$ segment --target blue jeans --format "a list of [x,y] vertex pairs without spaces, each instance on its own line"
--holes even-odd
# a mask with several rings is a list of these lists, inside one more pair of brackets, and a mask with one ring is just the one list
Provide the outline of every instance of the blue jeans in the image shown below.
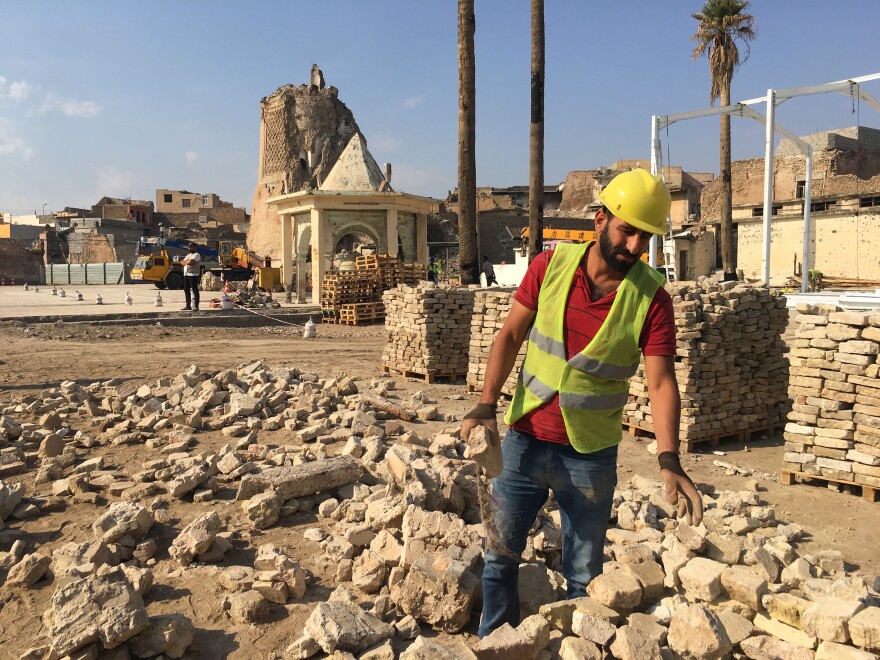
[[551,488],[560,509],[563,539],[563,572],[567,582],[567,598],[585,596],[587,584],[602,571],[604,540],[608,525],[616,481],[617,446],[586,454],[579,454],[572,446],[542,441],[528,434],[509,428],[502,443],[503,473],[493,481],[493,496],[497,504],[495,518],[500,544],[511,552],[503,554],[493,550],[486,550],[483,577],[483,613],[478,633],[480,639],[505,623],[519,625],[520,615],[518,588],[519,560],[526,545],[528,533]]

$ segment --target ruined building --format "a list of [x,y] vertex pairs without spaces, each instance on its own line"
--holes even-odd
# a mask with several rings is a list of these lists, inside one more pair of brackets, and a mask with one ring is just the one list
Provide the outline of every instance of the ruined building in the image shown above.
[[285,85],[261,100],[260,143],[258,173],[258,182],[255,190],[247,245],[260,254],[280,258],[280,225],[276,211],[265,203],[271,197],[320,187],[351,138],[359,129],[352,113],[338,98],[338,90],[332,86],[326,88],[322,72],[313,64],[309,84],[297,86]]
[[[597,195],[614,177],[623,172],[637,168],[650,169],[649,160],[621,160],[615,162],[609,167],[602,167],[592,170],[580,170],[570,171],[561,187],[562,197],[558,213],[563,216],[582,217],[591,217],[601,205]],[[679,166],[663,166],[663,177],[672,195],[672,205],[670,211],[670,221],[674,232],[699,222],[701,214],[700,205],[700,194],[704,186],[714,179],[712,173],[698,173],[686,172]]]
[[244,208],[236,207],[230,202],[224,201],[216,193],[197,193],[185,190],[156,189],[156,214],[159,224],[180,227],[186,227],[191,224],[210,226],[246,224],[249,217]]
[[[826,279],[847,279],[873,289],[880,280],[880,130],[866,127],[849,127],[815,134],[801,138],[813,146],[811,210],[811,238],[809,246],[809,265],[820,270]],[[802,274],[803,221],[806,175],[806,160],[788,140],[781,141],[774,160],[774,183],[772,209],[770,275],[773,286],[787,285],[789,276]],[[737,264],[747,278],[759,279],[762,267],[764,158],[733,161],[732,168],[733,220],[736,234]],[[719,198],[720,186],[717,180],[702,190],[702,214],[706,223],[720,223]]]

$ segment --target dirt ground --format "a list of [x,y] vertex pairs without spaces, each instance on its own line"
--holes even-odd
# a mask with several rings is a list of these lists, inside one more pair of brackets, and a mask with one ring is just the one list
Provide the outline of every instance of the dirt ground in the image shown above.
[[[266,658],[297,637],[314,603],[332,591],[335,567],[327,564],[317,544],[302,538],[305,529],[324,524],[312,513],[297,513],[265,531],[252,530],[233,501],[235,490],[223,489],[212,504],[196,504],[175,500],[170,506],[171,524],[155,526],[150,534],[159,544],[154,586],[145,598],[150,614],[180,612],[192,619],[197,633],[188,657]],[[250,329],[134,327],[93,327],[73,323],[29,327],[17,322],[0,322],[0,404],[52,387],[66,379],[88,382],[118,377],[140,383],[175,376],[193,363],[211,371],[261,359],[272,365],[289,365],[325,376],[345,374],[367,380],[379,376],[384,334],[382,326],[350,327],[320,325],[317,339],[303,340],[300,330],[275,327]],[[876,532],[880,503],[870,503],[852,494],[836,492],[821,486],[781,486],[778,482],[783,442],[781,435],[757,440],[749,446],[722,444],[723,457],[709,453],[685,455],[682,463],[696,481],[709,482],[720,489],[743,490],[749,477],[729,474],[712,462],[720,460],[757,471],[763,499],[776,508],[777,518],[801,525],[809,535],[802,547],[841,550],[851,566],[872,575],[880,573],[880,560]],[[182,571],[168,560],[167,548],[181,527],[213,506],[235,536],[234,547],[221,566],[252,563],[256,545],[269,542],[293,546],[314,579],[304,602],[272,607],[271,623],[257,626],[236,625],[221,612],[222,589],[213,578],[220,568],[189,568]],[[35,543],[50,551],[65,543],[93,538],[90,526],[107,503],[99,500],[99,506],[69,502],[22,524],[8,520],[6,530],[0,533],[0,549],[7,550],[13,538],[23,538],[32,552]],[[18,658],[23,650],[46,642],[40,617],[49,605],[55,586],[44,581],[24,592],[0,591],[0,656]],[[445,413],[465,414],[477,396],[468,393],[465,384],[430,384],[396,377],[396,395],[406,402],[415,391],[425,391]],[[621,484],[634,474],[657,478],[656,459],[646,451],[645,441],[627,437],[621,445],[619,475]],[[142,448],[102,446],[91,451],[115,467],[134,473],[147,458]],[[198,434],[196,451],[217,449],[229,440],[217,432]],[[18,478],[29,484],[28,492],[49,499],[50,485],[33,489],[33,471]],[[426,436],[450,425],[432,421],[416,430]],[[262,441],[273,443],[270,433]]]

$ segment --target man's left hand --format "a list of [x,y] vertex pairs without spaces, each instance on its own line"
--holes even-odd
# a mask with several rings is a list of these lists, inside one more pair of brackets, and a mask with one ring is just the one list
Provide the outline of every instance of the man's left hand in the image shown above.
[[663,452],[658,456],[664,488],[664,493],[668,502],[677,506],[677,517],[686,516],[687,522],[695,526],[701,523],[703,515],[703,504],[701,495],[690,478],[682,468],[678,454],[674,452]]

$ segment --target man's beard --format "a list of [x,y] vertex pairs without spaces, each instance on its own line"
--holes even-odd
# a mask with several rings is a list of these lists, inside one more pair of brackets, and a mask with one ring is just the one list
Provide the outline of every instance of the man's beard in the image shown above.
[[639,258],[634,258],[630,252],[624,248],[616,248],[612,246],[608,231],[607,223],[599,235],[599,246],[601,255],[608,266],[613,270],[620,273],[627,273]]

